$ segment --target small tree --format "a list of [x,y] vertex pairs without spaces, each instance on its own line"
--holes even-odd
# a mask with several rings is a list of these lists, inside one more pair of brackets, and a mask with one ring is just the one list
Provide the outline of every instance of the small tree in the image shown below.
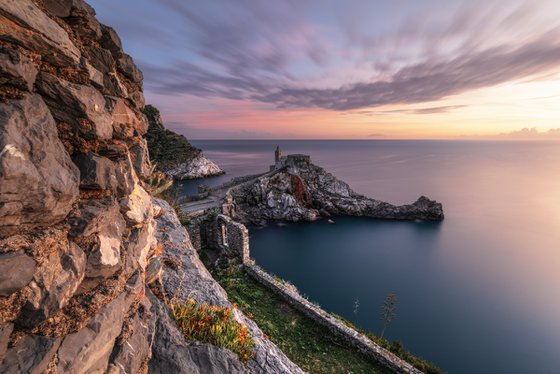
[[382,309],[381,317],[383,322],[383,327],[379,338],[383,338],[385,330],[389,323],[395,318],[396,314],[396,305],[397,297],[392,291],[386,298],[383,304]]

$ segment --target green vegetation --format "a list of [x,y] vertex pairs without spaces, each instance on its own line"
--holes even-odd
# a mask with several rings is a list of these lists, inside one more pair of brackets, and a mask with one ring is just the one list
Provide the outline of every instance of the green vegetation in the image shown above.
[[201,150],[191,145],[183,135],[177,134],[164,128],[161,119],[160,114],[158,109],[150,105],[145,105],[144,112],[148,120],[149,124],[148,132],[146,134],[150,158],[158,170],[165,171],[170,169],[180,164],[191,160],[201,154]]
[[390,371],[359,352],[344,341],[336,337],[327,329],[305,316],[274,294],[241,271],[234,264],[220,269],[213,269],[215,279],[225,288],[231,301],[236,303],[241,310],[256,322],[261,329],[287,356],[304,370],[313,373],[355,373],[390,373]]
[[200,306],[192,299],[187,299],[185,303],[171,303],[171,309],[180,329],[188,340],[194,340],[209,343],[221,347],[226,348],[237,354],[242,362],[248,362],[253,356],[254,342],[247,328],[234,320],[232,310],[228,308],[223,308],[216,306],[209,306],[205,304]]

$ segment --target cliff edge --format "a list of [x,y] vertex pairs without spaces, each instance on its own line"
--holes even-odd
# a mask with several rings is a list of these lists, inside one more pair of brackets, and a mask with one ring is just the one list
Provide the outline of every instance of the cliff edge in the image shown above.
[[210,345],[184,340],[164,299],[178,290],[172,274],[189,274],[189,283],[182,290],[199,290],[198,301],[229,305],[226,294],[202,266],[186,232],[169,206],[154,201],[150,193],[151,166],[145,135],[149,127],[143,108],[142,74],[129,55],[123,52],[119,38],[113,29],[99,23],[92,8],[81,0],[0,0],[0,373],[125,373],[164,372],[193,373],[265,372],[276,373],[301,373],[299,369],[273,344],[260,338],[262,334],[256,325],[236,310],[235,318],[248,327],[255,338],[255,356],[245,365],[230,351]]

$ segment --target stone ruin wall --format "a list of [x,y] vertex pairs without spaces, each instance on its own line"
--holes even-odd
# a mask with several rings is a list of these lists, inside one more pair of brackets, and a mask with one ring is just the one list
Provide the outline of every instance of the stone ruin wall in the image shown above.
[[92,8],[80,0],[0,0],[0,373],[28,373],[141,372],[149,358],[153,323],[149,317],[150,304],[145,295],[145,272],[155,247],[153,208],[147,185],[151,171],[144,134],[149,126],[143,114],[142,74],[122,48],[119,38],[112,28],[99,24]]

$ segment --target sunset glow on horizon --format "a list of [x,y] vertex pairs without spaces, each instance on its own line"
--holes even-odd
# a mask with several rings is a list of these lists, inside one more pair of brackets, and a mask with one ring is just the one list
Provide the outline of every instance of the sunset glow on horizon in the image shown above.
[[233,1],[224,0],[190,4],[178,0],[120,1],[94,0],[92,4],[102,21],[113,26],[121,36],[125,50],[132,55],[144,74],[146,100],[160,109],[166,127],[194,139],[524,139],[560,139],[560,8],[555,1],[400,1],[291,1],[270,3],[255,0]]

